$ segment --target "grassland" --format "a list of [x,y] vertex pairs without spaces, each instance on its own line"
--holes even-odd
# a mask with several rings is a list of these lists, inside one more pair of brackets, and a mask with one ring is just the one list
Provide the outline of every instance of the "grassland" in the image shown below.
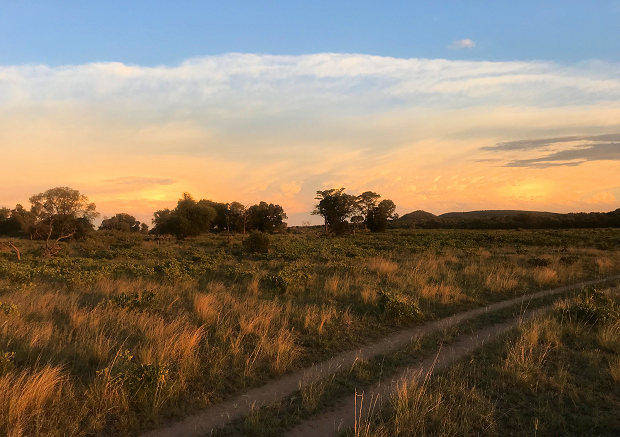
[[587,292],[573,300],[565,300],[556,305],[553,311],[519,327],[499,341],[494,342],[473,355],[470,359],[436,375],[422,374],[403,382],[394,396],[390,408],[343,434],[357,436],[382,436],[537,435],[542,436],[575,435],[609,436],[618,435],[620,427],[620,299],[616,289],[615,293]]
[[354,236],[328,237],[317,231],[295,231],[273,236],[268,254],[250,254],[243,251],[242,236],[208,235],[189,241],[144,241],[143,236],[99,232],[96,238],[66,245],[60,257],[47,260],[40,259],[40,242],[19,241],[23,259],[18,262],[9,251],[0,256],[0,435],[29,435],[133,434],[200,409],[237,392],[381,336],[401,326],[410,325],[535,290],[620,273],[620,231],[607,229],[585,230],[511,231],[395,230],[382,234],[360,233]]

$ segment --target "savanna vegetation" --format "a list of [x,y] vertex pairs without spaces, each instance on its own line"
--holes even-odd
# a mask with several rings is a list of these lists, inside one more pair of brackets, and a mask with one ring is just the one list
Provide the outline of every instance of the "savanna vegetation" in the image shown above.
[[617,435],[620,428],[620,296],[616,290],[595,290],[585,290],[578,298],[557,303],[552,311],[518,327],[498,341],[485,347],[468,360],[437,374],[421,374],[403,382],[393,397],[390,407],[346,434],[360,436],[386,436],[535,435],[546,436],[569,435]]
[[283,208],[264,202],[251,206],[220,204],[183,195],[174,209],[155,212],[154,233],[126,213],[105,219],[96,232],[91,224],[96,210],[84,195],[64,187],[33,196],[31,209],[18,208],[4,213],[3,223],[12,222],[14,235],[0,254],[0,435],[45,435],[132,434],[215,403],[228,396],[397,329],[527,292],[620,273],[620,232],[615,229],[532,230],[426,230],[388,229],[384,232],[365,232],[365,228],[380,230],[395,217],[393,204],[365,192],[366,206],[360,209],[362,196],[347,199],[343,189],[318,193],[317,213],[325,218],[326,228],[286,228]]

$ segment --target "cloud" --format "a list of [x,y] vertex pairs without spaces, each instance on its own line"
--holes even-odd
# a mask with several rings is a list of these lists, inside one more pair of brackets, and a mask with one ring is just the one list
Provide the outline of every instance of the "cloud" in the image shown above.
[[573,136],[537,139],[532,139],[502,142],[492,146],[483,147],[482,150],[496,151],[519,150],[527,150],[545,148],[553,144],[560,143],[567,143],[591,141],[607,141],[620,142],[620,133],[612,134],[590,136]]
[[620,142],[614,142],[616,143],[596,144],[591,146],[583,147],[555,152],[538,158],[515,160],[505,164],[509,167],[527,167],[546,168],[552,166],[572,166],[579,165],[586,162],[604,160],[620,160]]
[[475,41],[471,39],[467,38],[467,39],[456,40],[451,43],[449,47],[454,49],[471,48],[475,47],[476,45]]
[[118,177],[120,178],[109,179],[103,182],[111,184],[128,185],[170,185],[176,183],[177,181],[173,179],[165,178],[134,177],[133,177]]
[[[614,190],[608,181],[615,177],[606,157],[613,156],[616,137],[603,138],[600,133],[620,131],[620,66],[612,63],[586,63],[569,66],[546,62],[498,62],[384,57],[358,54],[321,53],[312,55],[280,56],[235,53],[187,60],[179,64],[150,67],[109,62],[51,67],[44,65],[0,66],[0,152],[4,166],[0,174],[1,202],[10,206],[52,186],[67,185],[81,190],[108,214],[124,210],[146,221],[155,209],[173,205],[184,190],[199,198],[250,203],[262,200],[281,203],[292,216],[312,210],[315,189],[344,186],[353,193],[370,189],[394,200],[400,208],[426,209],[436,212],[465,208],[522,207],[518,202],[532,202],[528,208],[550,202],[558,208],[584,204],[584,193],[556,189],[558,185],[580,180],[586,193]],[[546,164],[554,180],[527,182]],[[596,164],[595,170],[579,164],[587,159]],[[544,138],[540,140],[502,141],[506,139]],[[580,149],[569,156],[554,153]],[[522,182],[516,188],[510,185],[514,179]]]
[[512,159],[504,165],[510,167],[548,168],[558,166],[577,166],[587,162],[605,160],[615,161],[620,159],[620,133],[589,136],[570,136],[500,142],[495,145],[481,148],[481,150],[494,152],[517,151],[530,151],[534,150],[548,153],[532,158]]

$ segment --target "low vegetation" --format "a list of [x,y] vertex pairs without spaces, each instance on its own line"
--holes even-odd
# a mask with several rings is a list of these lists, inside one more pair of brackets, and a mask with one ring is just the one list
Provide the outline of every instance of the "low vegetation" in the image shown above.
[[471,358],[447,371],[436,375],[420,375],[402,383],[387,412],[376,412],[372,419],[346,434],[360,436],[421,436],[496,435],[615,435],[620,428],[620,391],[618,383],[620,355],[620,299],[617,293],[613,294],[589,290],[574,300],[560,302],[552,312],[520,327],[500,341],[486,347]]
[[[382,335],[393,329],[539,289],[614,274],[620,270],[619,236],[616,230],[530,231],[389,231],[383,234],[364,233],[340,237],[325,236],[321,229],[292,229],[286,234],[269,235],[269,250],[250,251],[243,235],[211,234],[187,240],[152,240],[138,232],[99,231],[97,237],[61,243],[63,250],[54,258],[40,258],[40,242],[20,239],[22,258],[19,262],[10,251],[0,253],[0,370],[0,385],[7,388],[0,397],[0,432],[12,435],[52,434],[81,435],[96,433],[131,434],[211,404],[241,390]],[[311,404],[312,392],[306,394]]]

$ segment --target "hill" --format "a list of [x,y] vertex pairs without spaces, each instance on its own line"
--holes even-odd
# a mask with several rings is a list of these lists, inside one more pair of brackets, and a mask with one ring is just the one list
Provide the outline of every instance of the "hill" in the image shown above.
[[614,211],[603,213],[597,212],[583,213],[569,213],[565,214],[548,212],[516,210],[488,210],[461,212],[449,212],[437,216],[431,213],[419,210],[406,214],[394,221],[394,226],[404,228],[424,228],[428,229],[439,228],[472,229],[508,229],[527,228],[531,229],[554,228],[587,228],[610,227],[620,227],[620,208]]

